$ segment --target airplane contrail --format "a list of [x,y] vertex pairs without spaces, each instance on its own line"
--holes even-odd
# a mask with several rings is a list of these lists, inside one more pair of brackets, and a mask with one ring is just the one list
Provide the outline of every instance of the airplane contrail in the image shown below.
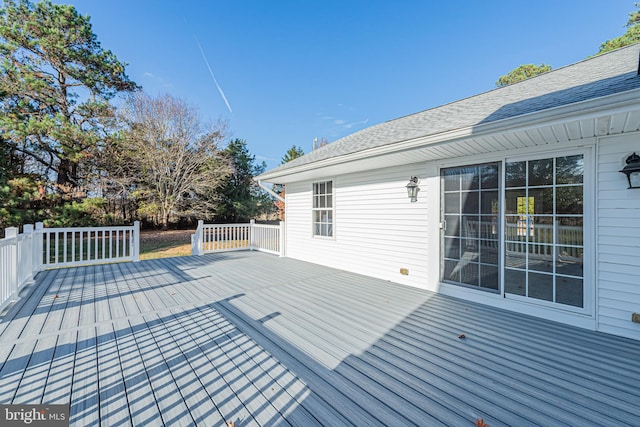
[[223,91],[216,78],[208,61],[204,51],[195,33],[193,35],[201,54],[204,61],[217,88],[227,107],[232,114],[232,109]]

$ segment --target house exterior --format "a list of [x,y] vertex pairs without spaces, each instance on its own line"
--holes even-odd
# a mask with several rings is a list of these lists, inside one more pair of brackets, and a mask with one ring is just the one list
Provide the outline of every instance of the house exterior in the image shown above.
[[[286,184],[286,256],[372,276],[563,323],[640,340],[640,323],[634,313],[640,313],[640,189],[628,189],[627,177],[619,172],[632,152],[640,152],[640,44],[636,44],[502,88],[366,128],[256,177],[257,181]],[[411,203],[406,187],[411,177],[418,177],[418,201]]]

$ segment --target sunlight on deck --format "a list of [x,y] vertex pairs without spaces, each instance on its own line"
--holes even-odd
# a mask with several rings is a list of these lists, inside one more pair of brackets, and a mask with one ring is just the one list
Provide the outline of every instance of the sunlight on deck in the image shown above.
[[633,386],[640,381],[640,343],[508,312],[348,272],[256,252],[235,252],[46,271],[3,317],[0,326],[0,403],[70,404],[72,425],[223,425],[232,420],[237,427],[259,425],[471,425],[480,417],[493,427],[503,425],[640,425],[637,407],[640,395]]

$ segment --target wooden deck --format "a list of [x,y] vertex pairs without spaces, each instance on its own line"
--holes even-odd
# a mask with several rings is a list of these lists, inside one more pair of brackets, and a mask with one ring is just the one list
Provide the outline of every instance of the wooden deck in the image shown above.
[[223,426],[234,420],[235,426],[272,425],[313,426],[431,425],[471,426],[481,417],[490,426],[590,426],[640,425],[640,342],[608,336],[466,302],[380,280],[257,252],[229,253],[54,270],[41,273],[26,295],[3,316],[0,326],[0,403],[71,404],[71,425],[184,425]]

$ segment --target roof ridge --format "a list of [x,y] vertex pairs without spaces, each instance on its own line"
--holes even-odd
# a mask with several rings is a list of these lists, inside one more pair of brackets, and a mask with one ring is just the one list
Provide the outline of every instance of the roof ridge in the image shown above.
[[[543,77],[548,78],[548,75],[561,71],[567,68],[572,67],[585,62],[597,60],[601,58],[620,51],[622,50],[629,49],[637,45],[640,45],[640,41],[632,44],[615,49],[601,54],[597,54],[563,66],[556,68],[544,73],[501,87],[494,88],[462,98],[419,111],[387,120],[377,124],[389,123],[437,109],[467,100],[485,95],[489,93],[499,91],[508,88],[512,88],[517,85],[529,84],[537,78]],[[638,68],[640,75],[640,56]],[[339,141],[341,138],[335,141]]]

